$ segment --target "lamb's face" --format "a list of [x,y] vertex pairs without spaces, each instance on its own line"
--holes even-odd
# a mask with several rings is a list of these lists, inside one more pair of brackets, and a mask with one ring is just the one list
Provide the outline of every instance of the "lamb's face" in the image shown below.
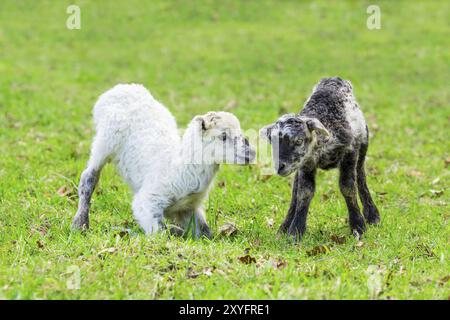
[[202,135],[203,157],[204,161],[220,164],[224,163],[231,164],[249,164],[255,159],[255,152],[253,148],[245,137],[240,127],[239,120],[233,114],[226,112],[210,112],[205,115],[201,116],[202,121]]
[[272,146],[272,155],[274,168],[279,175],[286,176],[297,170],[301,166],[305,159],[309,157],[317,143],[317,133],[325,137],[329,135],[328,131],[324,127],[319,120],[313,118],[301,117],[294,114],[286,114],[281,117],[274,123],[264,127],[260,131],[260,136],[267,139]]

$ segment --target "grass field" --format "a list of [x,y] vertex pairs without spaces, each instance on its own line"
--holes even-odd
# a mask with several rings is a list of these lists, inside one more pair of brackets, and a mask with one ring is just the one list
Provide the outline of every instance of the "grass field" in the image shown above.
[[[81,30],[66,29],[66,8],[72,1],[0,1],[0,299],[318,299],[446,299],[450,296],[449,229],[450,108],[449,103],[449,1],[315,1],[216,1],[74,1],[81,9]],[[307,232],[299,245],[274,235],[289,207],[291,179],[276,176],[262,177],[259,166],[244,167],[222,166],[207,204],[207,218],[216,236],[211,241],[170,237],[164,233],[147,238],[131,218],[131,193],[111,166],[106,167],[92,203],[91,228],[86,234],[70,231],[71,220],[76,211],[78,178],[86,163],[93,131],[91,109],[98,95],[119,82],[141,82],[174,113],[181,128],[196,114],[222,109],[236,113],[245,129],[258,129],[282,113],[298,111],[320,77],[337,75],[351,81],[372,133],[367,166],[369,186],[382,216],[382,224],[368,229],[361,242],[350,235],[345,204],[338,190],[336,171],[318,173],[317,192],[310,209]],[[367,30],[367,6],[376,2],[381,8],[381,30]],[[219,228],[230,221],[239,229],[233,236],[219,235]],[[80,289],[71,289],[76,282],[80,274]]]

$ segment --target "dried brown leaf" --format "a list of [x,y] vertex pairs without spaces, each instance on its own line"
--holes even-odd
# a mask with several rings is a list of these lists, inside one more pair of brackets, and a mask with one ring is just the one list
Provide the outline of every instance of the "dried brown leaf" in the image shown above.
[[308,251],[307,250],[307,255],[309,256],[313,256],[326,253],[330,251],[330,249],[325,245],[319,245]]
[[369,175],[374,175],[376,176],[380,174],[380,172],[378,168],[373,166],[369,166],[369,164],[366,168],[366,170],[371,174]]
[[47,233],[51,225],[50,224],[48,221],[44,221],[41,225],[36,225],[31,227],[31,234],[32,234],[38,233],[42,235],[48,234]]
[[215,268],[213,267],[207,267],[203,269],[203,274],[207,276],[211,276],[213,271],[214,271]]
[[120,236],[118,237],[122,238],[126,236],[129,235],[129,231],[127,230],[123,230],[119,231],[117,234],[116,232],[116,236]]
[[449,157],[444,160],[445,166],[446,169],[450,164],[450,157]]
[[73,189],[71,187],[64,185],[57,190],[57,194],[61,197],[69,197],[69,198],[75,195],[75,193]]
[[246,254],[246,255],[238,257],[238,260],[242,263],[247,264],[256,263],[256,259],[253,257],[252,257],[248,254]]
[[117,252],[118,250],[117,248],[113,247],[108,247],[110,248],[106,248],[98,252],[98,256],[103,256],[107,254],[113,254]]
[[190,266],[187,270],[187,275],[186,273],[187,278],[195,279],[196,278],[200,275],[201,275],[201,273],[194,271]]
[[272,176],[273,175],[259,175],[259,181],[264,182],[268,181]]
[[127,228],[131,225],[130,221],[126,220],[125,219],[122,223],[122,225],[126,228]]
[[422,177],[423,175],[424,174],[420,171],[414,169],[408,172],[408,176],[415,177]]
[[336,243],[338,244],[342,244],[346,242],[346,238],[343,236],[341,236],[333,234],[331,237],[331,240]]
[[223,225],[223,226],[219,228],[219,234],[223,236],[227,236],[229,237],[235,235],[238,231],[237,227],[232,223],[228,222]]
[[286,260],[279,259],[277,260],[272,260],[271,262],[272,266],[276,269],[284,269],[288,264]]
[[450,275],[448,275],[444,277],[439,280],[439,284],[442,285],[443,285],[450,280]]
[[42,249],[46,246],[44,244],[43,241],[39,240],[38,240],[36,242],[39,248]]

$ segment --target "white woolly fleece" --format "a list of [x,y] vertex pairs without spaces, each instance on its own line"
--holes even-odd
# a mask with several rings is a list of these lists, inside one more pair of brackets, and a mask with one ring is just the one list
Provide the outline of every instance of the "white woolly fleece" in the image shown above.
[[[161,104],[153,98],[149,91],[141,85],[133,84],[120,84],[101,95],[94,107],[93,111],[96,131],[87,168],[83,174],[80,184],[84,189],[80,191],[80,203],[74,226],[81,227],[84,222],[88,227],[88,216],[90,196],[98,178],[95,174],[100,172],[104,164],[110,160],[116,164],[119,172],[134,192],[133,214],[146,233],[152,233],[160,229],[162,216],[172,219],[184,228],[194,214],[196,224],[207,227],[202,207],[202,201],[207,195],[209,187],[218,169],[220,162],[199,163],[195,164],[185,160],[190,155],[199,153],[198,148],[214,146],[212,142],[203,142],[202,134],[213,134],[214,130],[205,129],[205,127],[217,129],[217,134],[224,135],[232,129],[238,134],[222,141],[218,149],[223,149],[222,144],[238,141],[242,147],[234,148],[233,144],[229,150],[238,150],[236,154],[238,157],[250,150],[242,135],[239,122],[232,114],[223,112],[211,112],[204,116],[197,116],[190,123],[183,137],[179,135],[176,122],[171,113]],[[197,140],[201,143],[192,143]]]

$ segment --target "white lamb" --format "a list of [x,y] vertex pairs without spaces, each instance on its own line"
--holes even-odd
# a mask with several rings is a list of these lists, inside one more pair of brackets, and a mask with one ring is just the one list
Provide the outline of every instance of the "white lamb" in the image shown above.
[[91,155],[86,168],[80,177],[78,210],[73,222],[73,228],[89,228],[89,212],[91,196],[98,181],[102,167],[110,160],[115,163],[120,174],[130,186],[134,194],[132,209],[135,218],[148,235],[161,229],[163,216],[172,220],[182,228],[186,228],[194,214],[194,228],[197,236],[212,236],[205,219],[202,203],[207,196],[210,185],[221,163],[234,163],[247,164],[253,161],[256,154],[242,133],[238,119],[232,114],[225,112],[210,112],[201,116],[197,116],[191,121],[182,138],[179,136],[176,122],[171,114],[164,106],[154,99],[148,90],[137,84],[119,84],[100,96],[93,110],[96,131],[91,150]]

